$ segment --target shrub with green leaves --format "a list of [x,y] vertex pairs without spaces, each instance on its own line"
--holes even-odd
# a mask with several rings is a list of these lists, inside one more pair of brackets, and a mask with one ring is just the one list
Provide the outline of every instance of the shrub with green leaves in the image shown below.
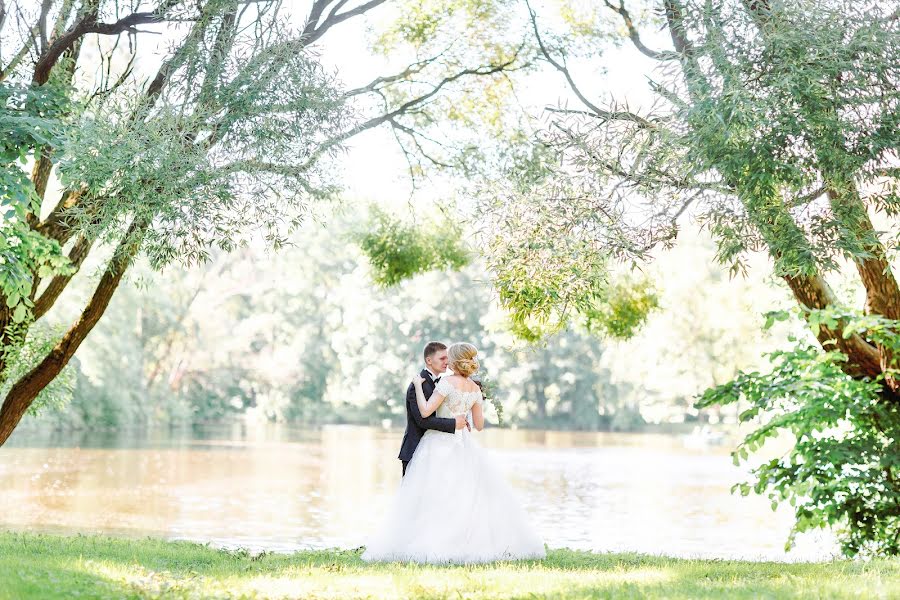
[[[899,555],[900,547],[900,404],[886,396],[882,381],[850,377],[842,368],[847,360],[846,355],[801,342],[792,350],[771,353],[772,371],[741,373],[731,382],[705,391],[697,407],[741,402],[748,405],[740,414],[741,423],[761,423],[733,452],[735,464],[750,460],[750,455],[760,451],[767,440],[786,433],[794,438],[786,454],[767,460],[752,470],[752,480],[733,487],[743,495],[768,494],[774,508],[786,500],[793,508],[796,520],[786,547],[792,547],[796,534],[819,528],[833,528],[845,555]],[[807,317],[815,329],[842,321],[845,335],[862,331],[867,338],[896,350],[900,347],[897,323],[874,315],[860,315],[841,309],[814,311]],[[787,312],[770,313],[767,324],[788,318]]]

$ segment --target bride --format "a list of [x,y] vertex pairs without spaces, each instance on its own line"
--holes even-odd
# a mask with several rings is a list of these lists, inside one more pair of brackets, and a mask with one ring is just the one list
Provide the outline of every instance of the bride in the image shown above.
[[[369,542],[361,558],[366,561],[409,561],[423,563],[470,563],[503,560],[545,558],[544,543],[531,526],[517,500],[496,467],[465,426],[452,434],[435,430],[427,430],[415,451],[381,529]],[[417,375],[414,379],[418,408],[424,418],[436,412],[437,416],[453,418],[471,411],[474,427],[480,431],[484,427],[483,399],[479,386],[469,377],[478,371],[477,349],[469,343],[455,343],[447,350],[454,375],[441,378],[430,398],[426,399],[422,390],[423,377]]]

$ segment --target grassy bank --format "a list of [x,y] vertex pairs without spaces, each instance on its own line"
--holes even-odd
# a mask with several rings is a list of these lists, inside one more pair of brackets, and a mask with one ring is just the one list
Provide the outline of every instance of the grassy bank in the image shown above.
[[130,540],[91,536],[68,537],[0,532],[0,598],[20,599],[85,598],[516,598],[840,598],[900,598],[900,560],[811,564],[790,564],[671,559],[630,554],[597,554],[554,549],[544,561],[452,567],[405,565],[369,565],[362,562],[356,551],[313,551],[286,555],[266,554],[254,557],[245,552],[225,552],[197,544],[146,539]]

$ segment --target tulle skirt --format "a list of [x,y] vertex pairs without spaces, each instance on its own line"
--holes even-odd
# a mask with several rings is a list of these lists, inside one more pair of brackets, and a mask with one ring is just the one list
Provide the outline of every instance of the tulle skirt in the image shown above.
[[540,559],[545,557],[544,544],[529,522],[521,506],[499,470],[469,432],[464,429],[452,434],[430,430],[426,432],[416,449],[380,529],[368,542],[362,558],[368,562],[477,563],[501,560]]

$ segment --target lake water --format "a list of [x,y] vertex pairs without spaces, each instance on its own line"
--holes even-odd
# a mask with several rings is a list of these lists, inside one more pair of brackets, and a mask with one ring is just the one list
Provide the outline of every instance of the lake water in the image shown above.
[[[403,430],[331,425],[318,429],[237,425],[229,427],[195,428],[187,432],[88,433],[64,434],[17,432],[0,453],[0,528],[64,533],[99,532],[122,536],[150,536],[211,542],[215,546],[284,551],[306,548],[359,547],[376,527],[401,477],[400,463],[396,458]],[[793,519],[787,506],[773,513],[766,498],[732,496],[729,488],[744,476],[732,463],[727,446],[691,447],[678,435],[593,433],[488,429],[475,435],[503,470],[548,546],[605,551],[632,550],[650,554],[768,560],[825,560],[835,555],[833,539],[827,534],[805,535],[796,549],[786,554],[783,547]]]

